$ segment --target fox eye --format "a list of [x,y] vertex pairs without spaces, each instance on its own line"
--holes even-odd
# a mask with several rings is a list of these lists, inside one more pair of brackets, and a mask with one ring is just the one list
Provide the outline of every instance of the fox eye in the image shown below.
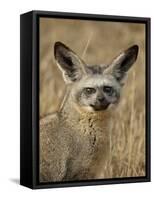
[[97,91],[96,90],[95,88],[86,88],[84,89],[87,95],[88,94],[93,94]]
[[104,92],[110,95],[112,95],[113,91],[114,91],[112,87],[108,86],[104,86],[103,89]]

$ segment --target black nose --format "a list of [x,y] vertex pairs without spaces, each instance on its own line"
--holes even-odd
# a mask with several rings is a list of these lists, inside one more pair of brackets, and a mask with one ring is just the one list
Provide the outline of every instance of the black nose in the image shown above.
[[105,97],[98,97],[99,102],[104,102],[105,101]]

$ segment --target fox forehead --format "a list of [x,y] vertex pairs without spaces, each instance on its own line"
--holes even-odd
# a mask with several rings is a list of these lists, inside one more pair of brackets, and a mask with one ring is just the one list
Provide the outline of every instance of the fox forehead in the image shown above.
[[101,74],[102,75],[104,71],[104,70],[109,66],[105,64],[101,64],[99,65],[86,65],[86,69],[87,69],[89,74]]
[[110,86],[114,87],[118,89],[120,89],[120,85],[112,75],[104,74],[95,74],[91,75],[86,75],[88,76],[84,77],[83,78],[80,82],[80,86],[83,87],[100,87],[106,85],[106,86]]

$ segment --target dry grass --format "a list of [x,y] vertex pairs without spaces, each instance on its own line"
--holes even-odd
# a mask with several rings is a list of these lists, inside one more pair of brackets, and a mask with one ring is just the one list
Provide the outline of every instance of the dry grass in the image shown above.
[[61,73],[55,64],[53,54],[53,46],[56,41],[62,41],[70,47],[82,57],[87,63],[94,64],[107,63],[121,51],[133,44],[138,44],[140,48],[138,59],[136,63],[130,71],[127,80],[126,84],[123,90],[121,101],[117,108],[111,124],[111,138],[110,159],[106,169],[106,177],[120,177],[145,176],[145,40],[145,28],[143,24],[123,23],[104,22],[54,19],[41,19],[40,26],[40,104],[40,116],[47,114],[47,113],[56,111],[59,107],[64,95],[66,86],[62,78]]

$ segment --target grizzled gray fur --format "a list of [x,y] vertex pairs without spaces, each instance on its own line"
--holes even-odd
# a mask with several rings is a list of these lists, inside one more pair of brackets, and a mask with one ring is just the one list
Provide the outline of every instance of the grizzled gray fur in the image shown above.
[[56,42],[54,48],[54,53],[56,62],[63,74],[64,79],[67,85],[67,91],[61,107],[56,113],[48,115],[40,120],[40,182],[46,182],[93,179],[104,178],[100,176],[100,171],[102,172],[109,156],[109,150],[110,140],[109,133],[110,119],[114,111],[114,107],[119,102],[121,90],[124,84],[124,78],[128,71],[136,60],[138,53],[138,46],[135,45],[122,52],[108,65],[87,65],[77,54],[60,42]]

